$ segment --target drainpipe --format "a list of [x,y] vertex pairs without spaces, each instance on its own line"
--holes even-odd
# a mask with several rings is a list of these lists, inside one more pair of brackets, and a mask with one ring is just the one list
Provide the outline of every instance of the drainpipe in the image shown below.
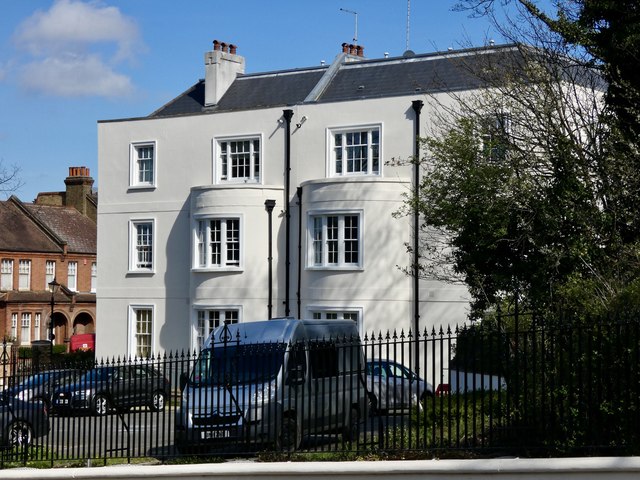
[[298,256],[297,289],[297,318],[301,318],[301,266],[303,261],[302,254],[302,187],[297,187],[298,209]]
[[420,156],[420,113],[423,107],[423,101],[415,99],[412,103],[412,107],[415,113],[414,154],[414,200],[415,204],[414,209],[414,242],[413,249],[414,305],[414,338],[416,339],[415,358],[415,371],[419,374],[420,359],[419,342],[418,340],[420,331],[420,317],[419,274],[419,257],[418,253],[419,243],[419,206],[420,164],[419,160]]
[[268,199],[265,202],[265,208],[268,214],[268,319],[272,319],[272,295],[273,291],[272,274],[272,264],[273,258],[272,253],[273,249],[272,224],[272,213],[277,201]]
[[293,110],[289,109],[284,109],[283,114],[285,121],[285,209],[285,234],[286,238],[285,255],[285,316],[290,316],[289,296],[290,274],[290,184],[291,162],[291,121],[293,114]]

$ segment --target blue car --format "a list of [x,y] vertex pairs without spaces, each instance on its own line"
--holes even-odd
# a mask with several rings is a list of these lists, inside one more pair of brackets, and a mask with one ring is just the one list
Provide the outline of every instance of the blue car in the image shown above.
[[31,445],[35,439],[47,435],[50,428],[48,413],[45,405],[41,402],[26,402],[4,394],[0,396],[0,446],[7,447],[18,447]]
[[48,370],[33,374],[23,380],[19,383],[6,389],[3,394],[7,396],[14,397],[20,400],[28,402],[43,402],[49,411],[51,411],[52,398],[55,390],[78,379],[83,372],[81,370],[67,369],[61,369],[57,370]]

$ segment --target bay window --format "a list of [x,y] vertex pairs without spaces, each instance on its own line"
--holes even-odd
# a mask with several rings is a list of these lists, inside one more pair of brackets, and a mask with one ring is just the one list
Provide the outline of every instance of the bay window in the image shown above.
[[362,258],[361,237],[362,233],[360,212],[352,213],[337,213],[315,214],[310,215],[309,226],[310,253],[308,262],[310,267],[339,267],[355,268],[362,267]]
[[241,219],[237,217],[216,217],[214,218],[205,218],[196,220],[195,235],[195,249],[196,255],[194,268],[240,268],[242,264],[241,251]]

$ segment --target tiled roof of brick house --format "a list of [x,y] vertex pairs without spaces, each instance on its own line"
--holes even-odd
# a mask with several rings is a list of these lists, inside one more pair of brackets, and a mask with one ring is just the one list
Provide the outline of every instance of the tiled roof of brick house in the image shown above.
[[97,232],[95,223],[72,207],[41,205],[21,202],[17,197],[13,196],[6,201],[0,202],[0,250],[6,251],[54,253],[67,251],[68,253],[95,254],[97,246]]

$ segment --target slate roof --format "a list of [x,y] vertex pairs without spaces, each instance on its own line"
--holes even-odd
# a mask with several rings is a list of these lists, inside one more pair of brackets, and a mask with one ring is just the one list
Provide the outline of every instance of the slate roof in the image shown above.
[[46,253],[58,253],[62,251],[61,245],[55,241],[52,237],[44,233],[40,227],[21,210],[15,202],[10,200],[0,202],[0,250],[5,251],[26,252],[30,252],[34,251]]
[[72,207],[41,205],[29,203],[24,203],[12,195],[9,200],[0,202],[0,250],[8,251],[25,252],[57,253],[62,252],[66,241],[67,253],[88,254],[96,254],[97,244],[97,231],[95,223]]
[[518,50],[514,45],[506,45],[447,52],[369,60],[363,59],[342,63],[333,78],[323,80],[323,75],[331,68],[327,66],[243,75],[239,75],[215,107],[204,107],[204,80],[200,80],[185,92],[151,114],[149,118],[254,109],[302,104],[319,82],[326,81],[327,85],[313,102],[322,103],[430,93],[478,88],[482,83],[477,74],[489,60],[496,64],[512,61]]

